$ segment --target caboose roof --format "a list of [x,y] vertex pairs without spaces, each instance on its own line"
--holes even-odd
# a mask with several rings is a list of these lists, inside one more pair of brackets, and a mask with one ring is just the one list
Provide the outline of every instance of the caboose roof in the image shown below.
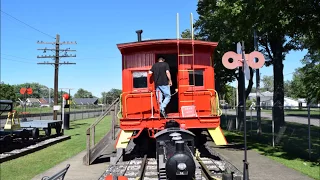
[[[117,44],[118,49],[121,51],[128,48],[142,47],[146,47],[156,45],[176,45],[177,43],[177,39],[155,39],[151,40],[147,40],[138,42],[139,41],[126,43]],[[211,42],[198,40],[194,40],[194,45],[205,46],[214,48],[219,44],[216,42]],[[179,39],[179,44],[182,45],[187,44],[191,44],[192,42],[192,40],[188,39]]]

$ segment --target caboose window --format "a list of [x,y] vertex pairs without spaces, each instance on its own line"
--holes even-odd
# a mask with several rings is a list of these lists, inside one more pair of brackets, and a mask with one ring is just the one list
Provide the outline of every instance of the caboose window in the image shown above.
[[133,72],[133,88],[147,88],[147,72],[143,72],[139,71],[141,72]]
[[195,76],[195,86],[202,86],[204,85],[203,78],[203,70],[195,70],[194,72],[193,71],[189,71],[189,85],[194,85],[193,78],[193,73],[196,75]]

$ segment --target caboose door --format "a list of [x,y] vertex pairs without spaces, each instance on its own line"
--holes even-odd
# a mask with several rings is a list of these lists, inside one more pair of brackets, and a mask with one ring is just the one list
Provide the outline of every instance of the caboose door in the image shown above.
[[171,77],[172,81],[172,85],[170,88],[171,95],[171,99],[168,105],[167,104],[166,112],[169,113],[177,113],[179,109],[178,105],[179,101],[179,97],[177,93],[176,94],[176,90],[178,87],[178,67],[177,54],[157,54],[156,57],[156,61],[157,61],[159,57],[163,57],[165,60],[165,62],[169,64]]

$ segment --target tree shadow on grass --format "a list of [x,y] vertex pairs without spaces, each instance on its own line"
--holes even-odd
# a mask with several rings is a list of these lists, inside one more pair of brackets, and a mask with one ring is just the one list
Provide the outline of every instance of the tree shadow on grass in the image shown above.
[[85,125],[88,125],[89,127],[90,123],[78,123],[76,124],[71,124],[69,129],[74,129],[79,128]]
[[[286,116],[289,116],[302,117],[308,118],[308,114],[300,114],[286,113]],[[320,115],[312,114],[310,114],[310,118],[319,119],[320,119]]]

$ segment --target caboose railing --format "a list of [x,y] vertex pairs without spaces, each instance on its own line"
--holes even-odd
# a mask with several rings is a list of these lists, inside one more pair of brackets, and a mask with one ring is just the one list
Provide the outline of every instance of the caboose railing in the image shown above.
[[[222,111],[219,106],[219,99],[217,91],[213,89],[205,89],[207,90],[195,91],[187,91],[183,93],[186,94],[191,94],[193,95],[203,93],[208,93],[208,94],[210,97],[210,105],[211,115],[216,116],[220,116],[222,115]],[[120,95],[120,108],[122,108],[122,104],[121,106],[122,101],[122,99],[121,101],[123,95],[126,94],[124,98],[124,112],[123,112],[125,119],[128,115],[128,109],[127,102],[128,96],[134,96],[142,98],[143,97],[147,97],[144,95],[149,95],[150,93],[150,99],[151,115],[152,113],[151,118],[155,117],[154,116],[153,105],[153,96],[156,92],[152,91],[148,92],[140,92],[138,91],[134,93],[132,92],[126,92]],[[142,117],[142,107],[140,113],[141,115],[141,119]],[[197,110],[197,113],[199,113],[199,110]],[[122,113],[122,109],[120,110]]]
[[[126,118],[128,116],[127,111],[128,113],[127,106],[127,102],[128,96],[137,96],[141,98],[143,97],[141,96],[148,94],[146,95],[150,94],[150,100],[151,114],[151,118],[155,117],[154,116],[153,105],[153,91],[149,92],[144,92],[138,93],[126,92],[129,94],[126,94],[125,99],[125,108],[124,113]],[[142,117],[142,110],[141,108],[140,115],[141,113],[141,119]],[[123,93],[121,96],[122,98]]]
[[[86,131],[86,154],[84,157],[83,161],[85,165],[89,165],[96,159],[103,149],[105,145],[104,144],[108,143],[109,140],[115,140],[115,130],[117,123],[117,114],[119,103],[119,98],[116,99],[116,100],[112,102],[112,103],[90,126]],[[109,114],[111,114],[112,122],[110,131],[97,143],[95,143],[95,129],[98,124]],[[111,138],[109,137],[107,136],[111,136]]]
[[[187,92],[189,91],[184,92],[184,94],[192,94],[192,95],[196,94],[205,93],[209,93],[210,97],[210,105],[211,115],[217,116],[221,116],[222,115],[222,111],[219,107],[219,99],[217,91],[213,89],[205,89],[207,90],[195,91],[191,91]],[[198,111],[200,110],[197,110],[197,113],[199,113]]]

